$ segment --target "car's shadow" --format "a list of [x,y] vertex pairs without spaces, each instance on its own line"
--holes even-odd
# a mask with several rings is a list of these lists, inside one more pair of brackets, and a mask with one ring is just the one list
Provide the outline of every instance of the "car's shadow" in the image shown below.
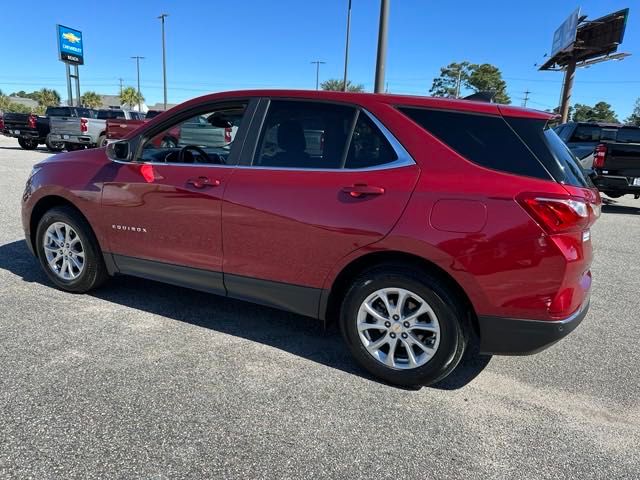
[[[356,365],[346,348],[336,326],[325,329],[322,323],[313,319],[253,304],[151,281],[120,275],[90,295],[101,299],[213,330],[264,344],[348,373],[366,378],[372,381],[378,381]],[[0,269],[5,269],[19,276],[25,281],[52,286],[36,259],[30,255],[24,241],[17,241],[0,246]],[[446,379],[431,387],[440,389],[451,390],[462,388],[477,376],[489,363],[491,356],[475,356],[471,350],[465,356],[456,370]]]
[[[602,212],[609,214],[621,214],[636,215],[640,215],[640,205],[639,207],[623,205],[620,204],[615,200],[609,198],[603,197]],[[636,200],[640,204],[640,200]]]

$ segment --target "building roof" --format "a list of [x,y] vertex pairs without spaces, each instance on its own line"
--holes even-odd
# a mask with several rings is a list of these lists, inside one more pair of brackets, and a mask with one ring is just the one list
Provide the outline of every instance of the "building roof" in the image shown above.
[[38,102],[32,99],[28,98],[13,96],[9,96],[8,99],[10,102],[23,105],[30,108],[36,107],[38,106]]

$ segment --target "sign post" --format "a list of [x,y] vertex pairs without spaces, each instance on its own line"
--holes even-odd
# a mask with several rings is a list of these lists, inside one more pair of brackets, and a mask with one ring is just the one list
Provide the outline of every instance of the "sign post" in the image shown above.
[[[57,39],[59,60],[66,64],[67,84],[67,90],[69,106],[74,106],[72,83],[72,78],[75,82],[76,100],[75,99],[76,106],[80,106],[80,82],[78,65],[84,65],[84,54],[82,32],[62,25],[57,24]],[[71,71],[71,64],[74,68],[73,74]]]

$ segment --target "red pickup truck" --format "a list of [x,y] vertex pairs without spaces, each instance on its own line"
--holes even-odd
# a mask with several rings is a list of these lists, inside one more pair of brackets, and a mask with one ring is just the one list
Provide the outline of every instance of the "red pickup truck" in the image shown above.
[[[161,111],[150,110],[146,115],[144,120],[111,119],[106,120],[106,138],[104,146],[108,143],[125,138],[133,131],[143,124],[161,113]],[[180,130],[176,128],[168,131],[166,135],[162,138],[155,139],[154,144],[164,148],[170,148],[177,147],[180,134]]]

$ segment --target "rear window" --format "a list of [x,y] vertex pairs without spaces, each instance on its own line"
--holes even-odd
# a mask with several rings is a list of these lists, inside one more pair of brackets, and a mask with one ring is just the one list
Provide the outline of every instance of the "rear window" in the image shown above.
[[157,116],[161,113],[160,111],[150,110],[147,113],[145,118],[147,119],[151,119]]
[[434,135],[468,160],[488,168],[514,174],[544,179],[550,179],[550,175],[527,147],[513,131],[502,117],[458,112],[410,108],[400,108],[400,110],[429,132]]
[[602,127],[595,125],[578,125],[575,129],[570,139],[571,142],[599,142],[601,138],[602,134]]
[[616,141],[623,143],[640,143],[640,128],[620,128],[618,131]]
[[84,108],[78,108],[77,111],[78,116],[83,117],[87,117],[94,118],[95,116],[92,110]]
[[68,107],[49,107],[46,111],[46,115],[49,116],[71,116],[71,109]]
[[526,118],[503,117],[456,112],[409,108],[400,108],[404,113],[453,149],[469,160],[485,167],[509,173],[548,180],[553,179],[561,183],[584,187],[589,185],[577,160],[554,130],[546,127],[546,121]]
[[123,111],[121,110],[102,110],[98,112],[97,118],[100,119],[124,119],[125,115]]

